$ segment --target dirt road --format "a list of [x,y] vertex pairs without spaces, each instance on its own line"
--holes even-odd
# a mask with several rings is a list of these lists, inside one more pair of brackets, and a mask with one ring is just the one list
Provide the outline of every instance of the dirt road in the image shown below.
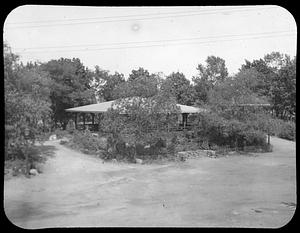
[[271,141],[275,150],[271,153],[255,154],[258,156],[234,156],[215,159],[205,157],[196,159],[190,159],[185,162],[156,165],[123,164],[103,163],[99,159],[70,150],[60,145],[58,141],[52,141],[45,144],[56,146],[55,156],[49,159],[45,166],[44,173],[30,179],[20,177],[6,180],[4,184],[4,205],[6,214],[9,220],[16,225],[23,228],[71,227],[119,226],[198,226],[202,227],[211,226],[236,227],[269,227],[276,228],[287,224],[294,214],[296,201],[296,163],[295,143],[273,137]]

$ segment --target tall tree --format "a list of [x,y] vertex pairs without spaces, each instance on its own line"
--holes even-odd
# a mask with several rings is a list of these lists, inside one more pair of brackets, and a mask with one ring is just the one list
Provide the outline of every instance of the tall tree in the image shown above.
[[198,65],[197,69],[199,72],[199,76],[205,80],[206,80],[210,81],[213,85],[219,82],[221,82],[225,80],[228,76],[228,72],[225,64],[225,60],[219,57],[213,56],[208,56],[206,60],[206,66],[204,66],[201,64]]
[[294,118],[296,113],[296,60],[295,58],[291,60],[288,58],[283,66],[279,69],[278,74],[275,78],[273,84],[272,82],[271,96],[275,112],[278,117],[285,119]]
[[208,92],[216,85],[225,81],[228,76],[228,72],[225,64],[225,60],[219,57],[213,56],[208,56],[206,60],[206,65],[199,64],[196,69],[199,71],[198,75],[192,78],[192,79],[194,83],[195,95],[195,99],[196,103],[201,104],[199,105],[207,103],[208,99]]
[[105,101],[109,101],[114,99],[113,92],[114,88],[119,85],[125,82],[125,79],[123,74],[116,72],[115,73],[111,75],[108,71],[104,70],[102,70],[97,66],[96,65],[95,76],[95,88],[97,91],[97,95],[101,100]]
[[49,94],[49,86],[51,85],[47,74],[41,70],[36,66],[33,67],[21,65],[18,61],[18,56],[12,53],[8,45],[4,45],[4,63],[5,105],[5,153],[6,159],[15,158],[24,158],[24,149],[27,142],[24,138],[24,129],[28,127],[32,134],[39,134],[41,129],[39,123],[41,121],[45,122],[45,120],[49,119],[51,114]]
[[160,83],[160,78],[158,75],[152,74],[142,68],[139,68],[139,70],[133,70],[128,79],[126,82],[122,82],[114,88],[113,92],[113,96],[115,99],[118,98],[131,97],[135,96],[144,97],[149,97],[153,96],[157,94]]
[[193,87],[190,82],[184,75],[183,73],[178,72],[174,73],[174,72],[167,76],[161,87],[162,90],[166,92],[170,92],[176,99],[177,103],[182,104],[189,105],[193,105],[194,103],[194,96],[195,92]]
[[140,68],[136,70],[132,70],[131,74],[129,74],[129,76],[128,81],[132,81],[138,79],[149,77],[150,75],[149,71],[141,67],[138,67]]
[[273,109],[277,117],[284,118],[289,117],[293,117],[295,114],[296,99],[295,101],[296,76],[295,69],[296,69],[295,58],[291,59],[288,55],[282,54],[278,52],[272,52],[272,53],[265,55],[264,59],[254,60],[251,62],[246,60],[244,65],[242,65],[240,71],[246,71],[244,70],[254,69],[258,72],[255,78],[258,80],[257,84],[255,88],[255,92],[261,95],[267,96],[270,100]]
[[75,58],[71,59],[62,58],[58,60],[52,60],[42,65],[43,70],[49,73],[51,80],[52,78],[53,83],[50,96],[52,104],[51,107],[53,111],[53,119],[55,124],[60,123],[65,130],[68,120],[68,116],[64,109],[72,107],[94,103],[96,102],[95,95],[95,91],[92,87],[92,72],[85,68],[78,58],[76,60]]

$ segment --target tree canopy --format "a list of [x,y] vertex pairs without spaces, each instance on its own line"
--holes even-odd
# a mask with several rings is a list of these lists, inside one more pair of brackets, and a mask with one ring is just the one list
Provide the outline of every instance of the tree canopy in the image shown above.
[[193,105],[194,101],[194,91],[193,87],[190,82],[185,76],[183,73],[178,72],[174,72],[167,76],[166,78],[162,84],[161,88],[163,91],[171,93],[176,99],[178,104]]
[[62,58],[58,60],[52,60],[42,65],[42,70],[49,73],[50,78],[53,82],[51,88],[50,99],[51,97],[51,108],[53,112],[53,119],[56,124],[59,123],[65,128],[68,121],[68,117],[65,109],[78,106],[95,103],[96,101],[95,95],[95,91],[92,87],[92,72],[85,68],[79,59],[70,59]]

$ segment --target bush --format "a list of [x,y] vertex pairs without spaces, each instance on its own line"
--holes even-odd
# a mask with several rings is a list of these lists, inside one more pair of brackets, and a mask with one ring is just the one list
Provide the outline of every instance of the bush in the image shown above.
[[258,148],[266,148],[266,133],[256,129],[255,124],[251,122],[245,122],[239,121],[235,119],[226,119],[220,116],[215,113],[206,113],[198,116],[200,117],[194,121],[194,134],[197,135],[197,139],[199,143],[199,147],[203,149],[217,149],[224,147],[231,148],[235,148],[241,150],[246,146],[252,146]]
[[296,135],[295,128],[295,123],[293,122],[283,122],[281,126],[280,131],[277,135],[278,137],[289,140],[295,140]]
[[56,130],[52,133],[51,134],[51,135],[54,134],[57,136],[57,139],[62,139],[62,138],[67,136],[68,134],[69,136],[69,132],[65,130],[58,129],[54,129]]
[[250,130],[243,132],[244,139],[244,145],[247,146],[254,146],[261,147],[265,146],[267,142],[266,141],[266,135],[260,131],[251,129]]
[[295,140],[296,135],[296,131],[295,122],[291,121],[285,121],[281,119],[277,119],[273,118],[269,120],[270,128],[270,134],[278,137],[281,138],[289,140]]
[[73,136],[71,140],[71,142],[73,145],[74,146],[78,148],[78,149],[87,150],[91,153],[97,152],[99,150],[105,150],[106,148],[106,140],[97,136],[94,136],[91,132],[87,130],[88,131],[74,131]]

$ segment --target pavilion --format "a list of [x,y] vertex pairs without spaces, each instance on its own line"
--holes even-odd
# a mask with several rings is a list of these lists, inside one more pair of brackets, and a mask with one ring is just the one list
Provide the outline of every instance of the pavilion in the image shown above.
[[[95,128],[95,116],[97,115],[105,112],[112,107],[116,100],[112,100],[112,101],[103,102],[95,104],[86,105],[72,108],[66,109],[66,111],[74,114],[74,118],[75,126],[76,130],[78,127],[78,116],[83,118],[82,119],[83,123],[83,128],[87,126],[92,126],[89,128]],[[190,106],[185,105],[177,104],[177,107],[178,105],[181,116],[181,123],[180,125],[184,128],[186,128],[187,124],[188,115],[190,114],[202,112],[206,112],[207,110],[206,109]],[[89,123],[86,122],[86,118],[91,115],[91,122]]]

